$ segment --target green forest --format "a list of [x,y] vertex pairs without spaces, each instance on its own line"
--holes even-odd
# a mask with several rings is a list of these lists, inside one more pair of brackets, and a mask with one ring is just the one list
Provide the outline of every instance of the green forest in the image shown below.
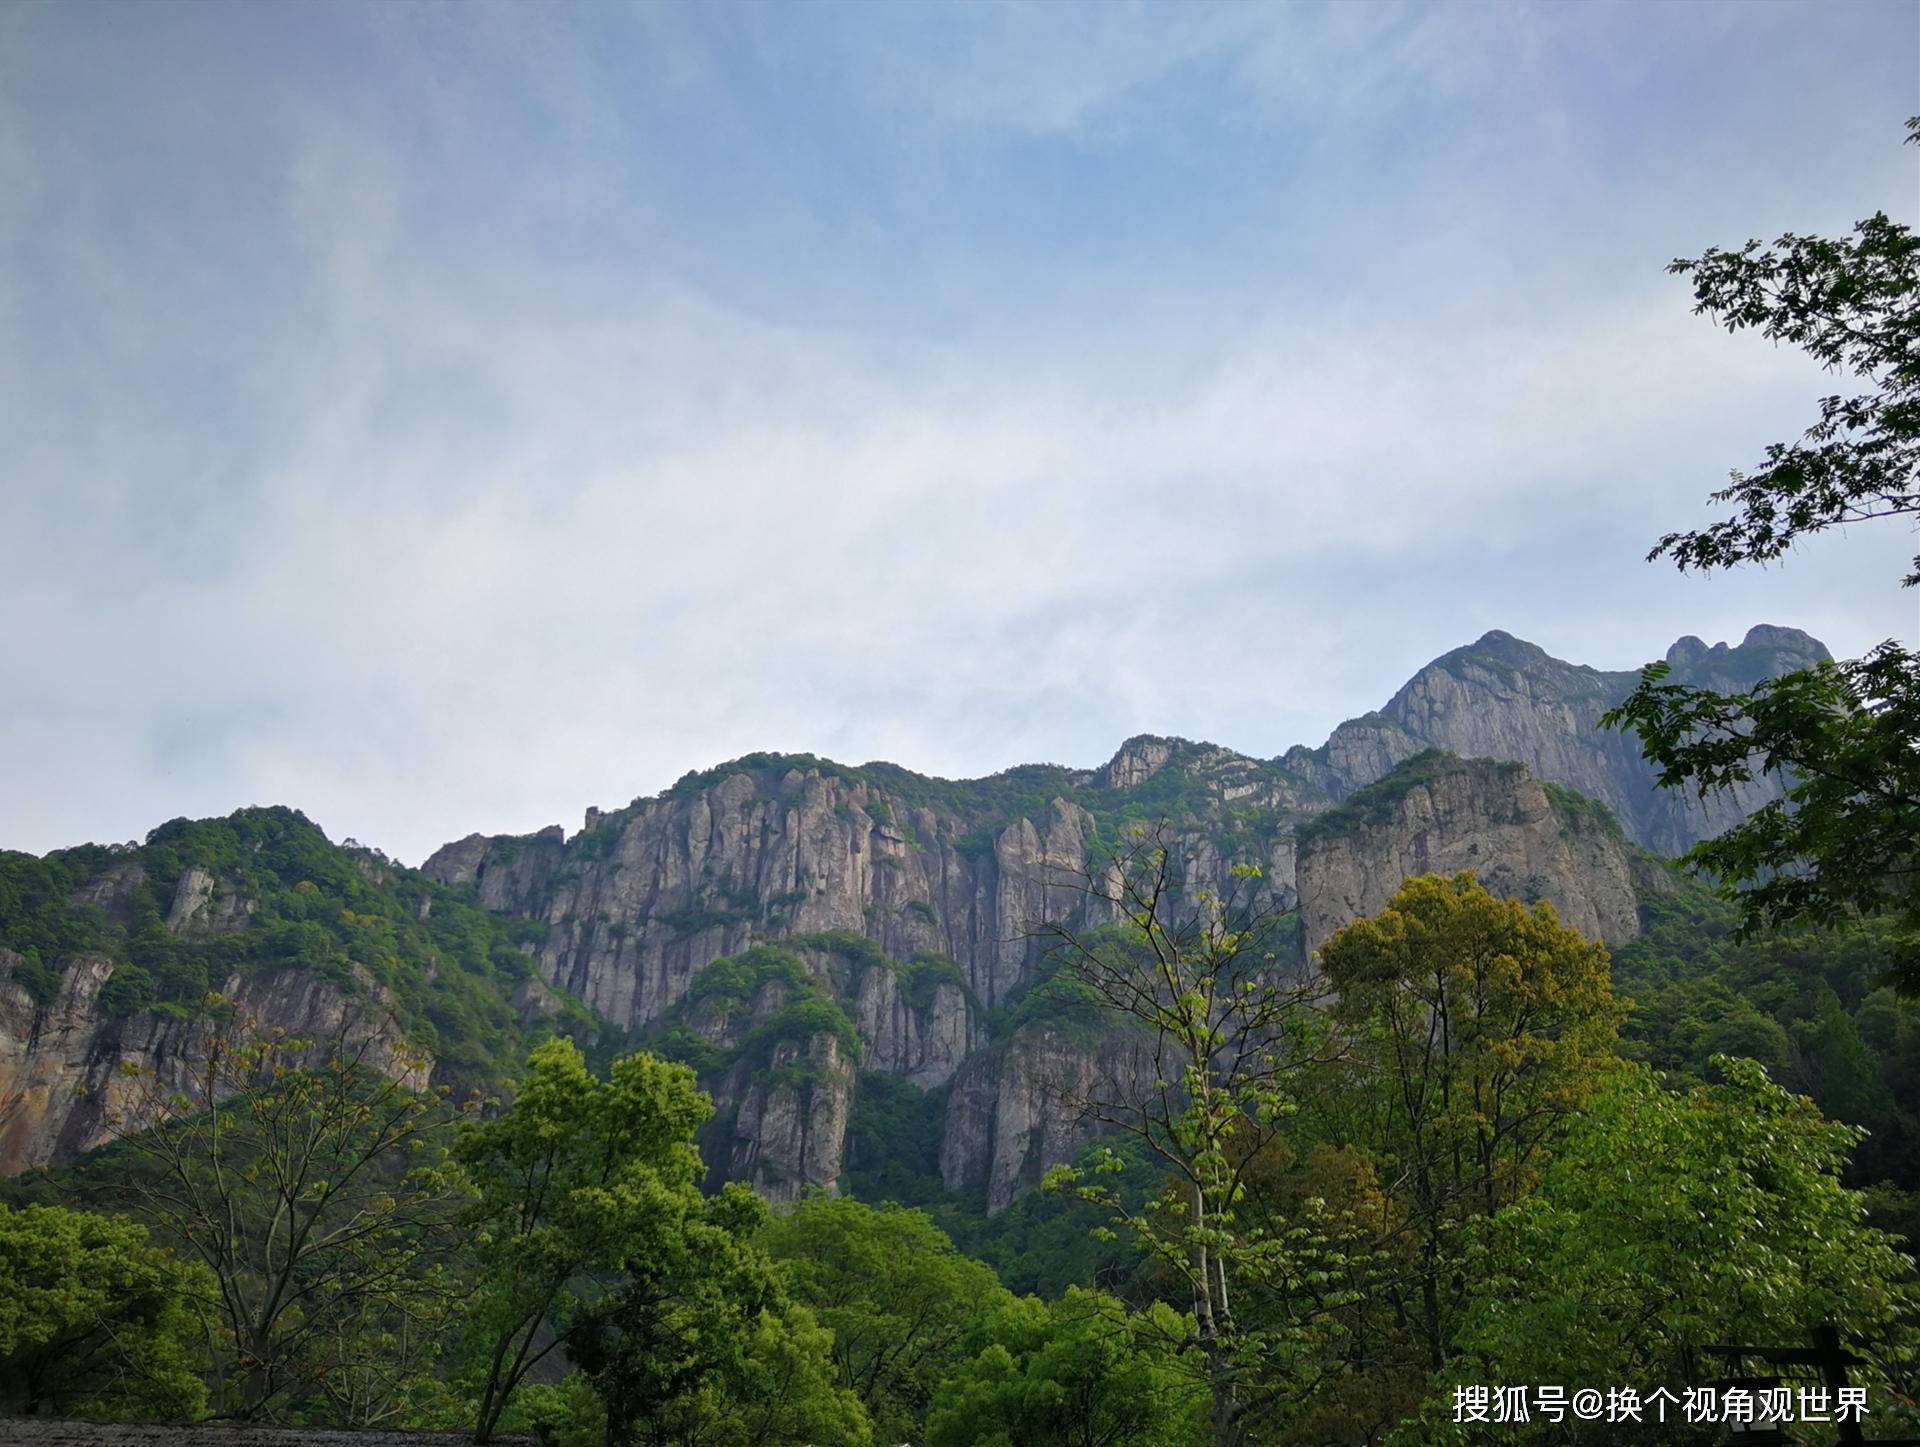
[[[162,890],[138,889],[112,915],[70,902],[77,881],[127,855],[6,856],[4,934],[26,963],[93,949],[142,963],[142,1000],[208,1033],[205,1076],[148,1103],[154,1121],[75,1163],[14,1177],[0,1224],[0,1407],[17,1412],[458,1428],[568,1443],[1360,1443],[1524,1440],[1531,1429],[1454,1423],[1456,1387],[1549,1380],[1683,1390],[1699,1343],[1800,1341],[1811,1323],[1839,1322],[1864,1368],[1882,1428],[1911,1388],[1917,1279],[1905,1250],[1917,1181],[1906,1082],[1920,1065],[1920,1007],[1885,984],[1887,924],[1742,939],[1736,907],[1678,869],[1643,902],[1644,933],[1614,955],[1559,923],[1551,906],[1493,898],[1469,876],[1410,878],[1385,910],[1328,941],[1313,975],[1271,968],[1297,948],[1289,917],[1229,898],[1179,898],[1178,863],[1147,833],[1122,853],[1124,923],[1061,936],[1038,985],[992,1014],[991,1030],[1071,1028],[1135,1038],[1162,1072],[1140,1099],[1087,1101],[1114,1123],[1081,1160],[997,1215],[942,1188],[935,1151],[943,1092],[862,1073],[843,1198],[815,1195],[776,1212],[739,1184],[707,1190],[701,1140],[714,1110],[698,1081],[783,1039],[829,1034],[858,1054],[854,1023],[778,942],[708,964],[650,1049],[622,1053],[581,1006],[530,1027],[485,1009],[526,972],[513,932],[451,890],[323,837],[296,814],[270,811],[160,829],[135,857],[151,879],[196,862],[244,874],[261,900],[250,927],[229,936],[161,938]],[[351,1049],[335,1056],[240,1018],[208,984],[290,966],[390,994],[412,1033],[496,1042],[420,1094]],[[772,985],[790,1002],[725,1050],[695,1030]],[[879,957],[870,942],[845,936],[789,942]],[[894,966],[909,983],[953,969],[927,959]],[[1623,1440],[1605,1423],[1550,1440]]]

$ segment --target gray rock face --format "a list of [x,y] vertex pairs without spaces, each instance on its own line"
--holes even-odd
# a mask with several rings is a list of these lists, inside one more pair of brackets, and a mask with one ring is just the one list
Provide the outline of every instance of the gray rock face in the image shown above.
[[477,900],[484,908],[511,913],[519,901],[540,894],[549,888],[564,851],[564,830],[557,824],[529,837],[472,835],[443,847],[429,860],[425,871],[444,884],[475,884]]
[[225,885],[211,872],[198,866],[190,866],[181,873],[166,920],[166,928],[176,934],[195,930],[224,932],[242,928],[255,909],[255,902],[241,895],[229,885]]
[[839,1006],[856,1029],[858,1059],[832,1030],[822,1029],[755,1048],[756,1034],[795,1001],[796,989],[784,980],[768,981],[741,1010],[735,999],[703,999],[675,1017],[699,1037],[736,1053],[724,1070],[701,1080],[714,1098],[717,1116],[704,1135],[703,1150],[714,1181],[746,1181],[774,1202],[785,1203],[815,1189],[838,1194],[861,1070],[896,1076],[924,1090],[942,1086],[985,1039],[968,988],[950,975],[953,966],[932,964],[906,984],[896,965],[873,952],[830,943],[797,941],[789,952],[801,961],[813,983]]
[[[1040,770],[1059,791],[1011,811],[996,796],[997,778],[952,786],[891,770],[846,771],[811,760],[749,759],[615,812],[588,811],[588,828],[568,842],[557,827],[523,838],[470,836],[437,852],[423,868],[447,884],[473,884],[482,905],[549,925],[539,964],[548,984],[574,992],[620,1027],[640,1031],[667,1015],[701,966],[759,940],[841,929],[867,936],[897,960],[928,950],[958,960],[977,1000],[990,1009],[1018,990],[1039,953],[1035,927],[1085,905],[1079,887],[1097,825],[1084,800],[1120,801],[1144,787],[1175,801],[1169,821],[1201,877],[1222,883],[1237,864],[1259,863],[1281,901],[1293,892],[1289,822],[1328,808],[1427,748],[1527,764],[1534,775],[1607,803],[1635,843],[1675,854],[1778,794],[1769,780],[1705,806],[1660,789],[1631,736],[1595,728],[1599,717],[1631,689],[1638,674],[1570,665],[1497,631],[1424,667],[1380,712],[1339,726],[1325,745],[1264,762],[1213,746],[1145,736],[1128,741],[1102,771]],[[1677,680],[1733,688],[1826,655],[1820,644],[1798,631],[1760,625],[1736,649],[1683,638],[1671,650]],[[1258,839],[1218,828],[1220,810],[1267,809],[1277,821]]]
[[1103,770],[1107,787],[1119,790],[1129,789],[1148,780],[1169,762],[1174,752],[1172,745],[1166,740],[1146,736],[1127,741]]
[[853,1104],[856,1070],[833,1035],[823,1033],[803,1042],[780,1042],[763,1063],[740,1060],[714,1092],[716,1109],[727,1134],[721,1151],[724,1180],[745,1182],[774,1204],[788,1204],[815,1190],[837,1196]]
[[909,805],[866,783],[796,768],[770,780],[745,771],[727,774],[699,790],[647,801],[598,819],[595,829],[562,846],[559,841],[467,838],[436,853],[423,868],[447,884],[475,882],[487,907],[545,920],[550,930],[539,963],[550,984],[571,990],[623,1028],[642,1029],[671,1010],[698,969],[759,939],[840,930],[867,935],[897,960],[930,951],[959,961],[975,994],[988,1006],[1007,996],[1039,952],[1031,931],[1070,906],[1092,822],[1082,809],[1057,799],[1035,820],[1021,817],[984,832],[956,811]]
[[965,991],[956,984],[940,983],[933,987],[925,1010],[918,1010],[906,999],[897,977],[885,969],[869,969],[862,974],[857,992],[849,1002],[851,1014],[862,1041],[864,1067],[902,1078],[926,1090],[945,1084],[981,1041],[981,1030]]
[[1130,1033],[1113,1032],[1091,1037],[1048,1030],[1023,1031],[1004,1045],[975,1055],[954,1080],[948,1099],[940,1153],[941,1178],[949,1191],[984,1196],[988,1213],[1001,1211],[1053,1166],[1074,1160],[1089,1140],[1096,1123],[1088,1117],[1086,1102],[1138,1100],[1151,1071],[1140,1040]]
[[[1533,645],[1496,630],[1424,667],[1379,713],[1342,724],[1315,757],[1329,791],[1338,797],[1372,782],[1415,753],[1434,746],[1459,755],[1522,762],[1540,779],[1558,783],[1607,804],[1634,841],[1661,854],[1677,854],[1735,823],[1780,794],[1779,786],[1768,780],[1703,805],[1679,792],[1660,790],[1632,735],[1597,729],[1598,719],[1637,685],[1637,670],[1607,672],[1554,659]],[[1829,657],[1824,645],[1796,629],[1759,625],[1735,648],[1684,637],[1669,650],[1673,681],[1724,691],[1742,690],[1767,677]]]
[[[147,1074],[165,1088],[183,1088],[206,1061],[205,1025],[152,1012],[107,1019],[95,1009],[100,992],[114,971],[114,962],[98,955],[79,955],[65,966],[57,995],[43,1009],[13,977],[22,958],[0,948],[0,1161],[9,1173],[70,1158],[108,1142],[119,1127],[137,1128],[146,1123],[136,1112],[142,1086],[136,1075]],[[240,1017],[280,1026],[293,1034],[322,1041],[371,1042],[367,1057],[377,1070],[424,1090],[431,1070],[400,1051],[401,1040],[389,1022],[385,1000],[369,980],[364,993],[353,995],[301,971],[276,971],[229,979],[224,990]]]
[[1563,920],[1589,937],[1620,945],[1640,933],[1634,850],[1609,820],[1585,807],[1557,807],[1541,784],[1522,765],[1454,760],[1439,763],[1432,774],[1395,791],[1393,777],[1349,806],[1314,822],[1300,844],[1298,883],[1303,942],[1310,953],[1346,923],[1378,913],[1406,877],[1429,873],[1451,874],[1470,868],[1494,895],[1551,901]]

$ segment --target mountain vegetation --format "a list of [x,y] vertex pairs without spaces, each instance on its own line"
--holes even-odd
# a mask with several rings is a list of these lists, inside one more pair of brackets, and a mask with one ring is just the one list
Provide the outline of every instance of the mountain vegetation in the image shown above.
[[[1191,914],[1141,910],[1079,940],[1094,957],[1052,979],[1149,1010],[1127,1030],[1160,1074],[1133,1082],[1163,1104],[1124,1151],[1100,1143],[1014,1209],[986,1218],[923,1175],[901,1174],[918,1205],[809,1194],[777,1214],[740,1184],[705,1190],[700,1135],[714,1111],[692,1068],[641,1051],[599,1070],[564,1036],[533,1048],[498,1102],[416,1095],[335,1044],[317,1055],[266,1027],[221,1051],[235,1088],[209,1111],[190,1101],[87,1162],[16,1177],[0,1228],[0,1377],[16,1406],[526,1430],[563,1442],[1428,1442],[1458,1435],[1447,1407],[1456,1384],[1548,1376],[1680,1387],[1694,1344],[1733,1337],[1789,1341],[1811,1321],[1842,1322],[1888,1420],[1897,1417],[1915,1360],[1913,1270],[1898,1238],[1913,1181],[1905,1154],[1867,1154],[1846,1114],[1899,1130],[1898,1084],[1915,1067],[1913,1006],[1872,982],[1873,944],[1818,936],[1812,953],[1733,938],[1734,910],[1689,881],[1652,899],[1645,932],[1618,956],[1560,924],[1550,904],[1500,900],[1466,876],[1409,878],[1383,912],[1343,929],[1320,953],[1326,984],[1267,1001],[1259,934],[1227,898],[1202,895]],[[769,948],[719,965],[696,1001],[719,1019],[812,979],[796,953]],[[1162,848],[1147,845],[1133,879],[1178,894]],[[996,1232],[1026,1262],[1024,1295],[994,1271]],[[873,1109],[913,1121],[899,1085]]]

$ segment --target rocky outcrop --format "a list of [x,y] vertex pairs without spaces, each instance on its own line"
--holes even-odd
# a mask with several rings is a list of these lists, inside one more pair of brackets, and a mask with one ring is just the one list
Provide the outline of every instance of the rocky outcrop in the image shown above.
[[[1286,760],[1338,797],[1375,781],[1405,760],[1428,748],[1525,764],[1538,778],[1566,786],[1609,806],[1634,841],[1661,854],[1678,854],[1780,796],[1777,781],[1763,780],[1703,803],[1679,791],[1661,790],[1633,735],[1597,727],[1599,718],[1637,685],[1638,670],[1607,672],[1554,659],[1537,646],[1495,630],[1423,667],[1379,712],[1342,724],[1319,751],[1298,750]],[[1670,681],[1723,691],[1743,691],[1762,679],[1829,657],[1820,642],[1797,630],[1760,624],[1736,648],[1683,637],[1669,649]]]
[[242,928],[255,911],[255,902],[221,880],[211,871],[199,866],[189,866],[180,876],[165,923],[168,930],[176,934],[192,931],[226,932]]
[[557,842],[470,838],[437,852],[422,868],[445,884],[473,883],[487,906],[544,920],[550,928],[539,961],[549,983],[573,992],[622,1028],[641,1030],[673,1008],[697,970],[758,940],[841,930],[866,935],[897,960],[931,952],[959,961],[970,989],[988,1006],[1008,996],[1038,955],[1037,924],[1072,908],[1093,822],[1085,810],[1057,797],[1028,816],[981,827],[974,814],[928,805],[914,806],[869,782],[814,768],[769,773],[743,768],[603,817],[563,848]]
[[721,1180],[744,1182],[774,1204],[788,1204],[815,1190],[837,1195],[853,1107],[856,1067],[834,1035],[822,1032],[803,1041],[779,1041],[763,1060],[740,1060],[714,1090],[716,1112],[726,1136],[718,1151]]
[[[42,1007],[15,976],[22,964],[21,956],[0,948],[0,1160],[10,1172],[60,1161],[107,1143],[120,1129],[144,1126],[139,1103],[152,1087],[183,1089],[207,1060],[208,1026],[204,1021],[149,1010],[118,1018],[102,1016],[98,997],[117,966],[103,955],[81,955],[64,966],[55,996]],[[431,1064],[405,1049],[386,1000],[370,979],[354,995],[302,971],[284,970],[232,977],[223,986],[237,1019],[277,1027],[299,1038],[367,1047],[366,1058],[379,1070],[420,1090],[427,1086]]]
[[1148,736],[1143,736],[1126,741],[1102,771],[1107,787],[1117,790],[1131,789],[1153,777],[1172,759],[1175,749],[1174,741]]
[[1311,953],[1346,923],[1378,913],[1406,877],[1429,873],[1449,874],[1471,869],[1494,895],[1551,901],[1563,920],[1589,937],[1620,945],[1639,934],[1636,852],[1611,818],[1585,800],[1561,792],[1557,797],[1522,765],[1422,754],[1303,829],[1299,842],[1298,887],[1303,945]]
[[941,1087],[985,1040],[972,995],[954,962],[927,956],[905,964],[890,960],[861,936],[813,935],[716,963],[671,1017],[670,1031],[684,1029],[711,1047],[691,1054],[701,1066],[701,1082],[714,1098],[717,1115],[704,1134],[703,1147],[713,1182],[744,1181],[780,1203],[815,1189],[837,1194],[862,1071],[893,1075],[923,1090]]
[[476,833],[443,847],[428,861],[427,874],[448,885],[474,885],[477,901],[485,908],[514,913],[517,905],[548,890],[564,856],[565,832],[561,826],[553,825],[531,836],[484,836]]
[[944,1085],[985,1036],[969,990],[959,979],[941,977],[925,982],[905,983],[894,969],[873,966],[858,972],[857,980],[840,995],[861,1040],[863,1067],[901,1078],[924,1089]]
[[1075,1160],[1097,1128],[1102,1114],[1143,1099],[1152,1074],[1142,1040],[1131,1032],[1037,1029],[1024,1030],[1003,1044],[973,1056],[954,1080],[948,1098],[940,1151],[941,1178],[949,1191],[983,1198],[989,1214],[1001,1211],[1053,1166]]

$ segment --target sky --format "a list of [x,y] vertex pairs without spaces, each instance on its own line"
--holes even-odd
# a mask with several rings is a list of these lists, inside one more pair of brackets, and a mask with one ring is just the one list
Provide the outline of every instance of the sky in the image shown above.
[[327,4],[0,0],[0,849],[137,839],[162,821],[278,802],[413,863],[450,837],[566,824],[751,750],[801,751],[967,778],[1031,760],[1095,766],[1133,733],[1183,734],[1270,757],[1384,701],[1421,663],[1498,627],[1596,667],[1637,667],[1684,633],[1735,642],[1759,621],[1807,628],[1843,656],[1917,631],[1916,596],[1897,587],[1915,539],[1898,523],[1817,540],[1777,566],[1700,578],[1644,559],[1659,534],[1709,521],[1706,493],[1804,426],[1832,381],[1801,356],[1699,318],[1668,260],[1787,231],[1838,233],[1876,210],[1920,222],[1920,150],[1899,142],[1920,101],[1920,4],[1231,3]]

